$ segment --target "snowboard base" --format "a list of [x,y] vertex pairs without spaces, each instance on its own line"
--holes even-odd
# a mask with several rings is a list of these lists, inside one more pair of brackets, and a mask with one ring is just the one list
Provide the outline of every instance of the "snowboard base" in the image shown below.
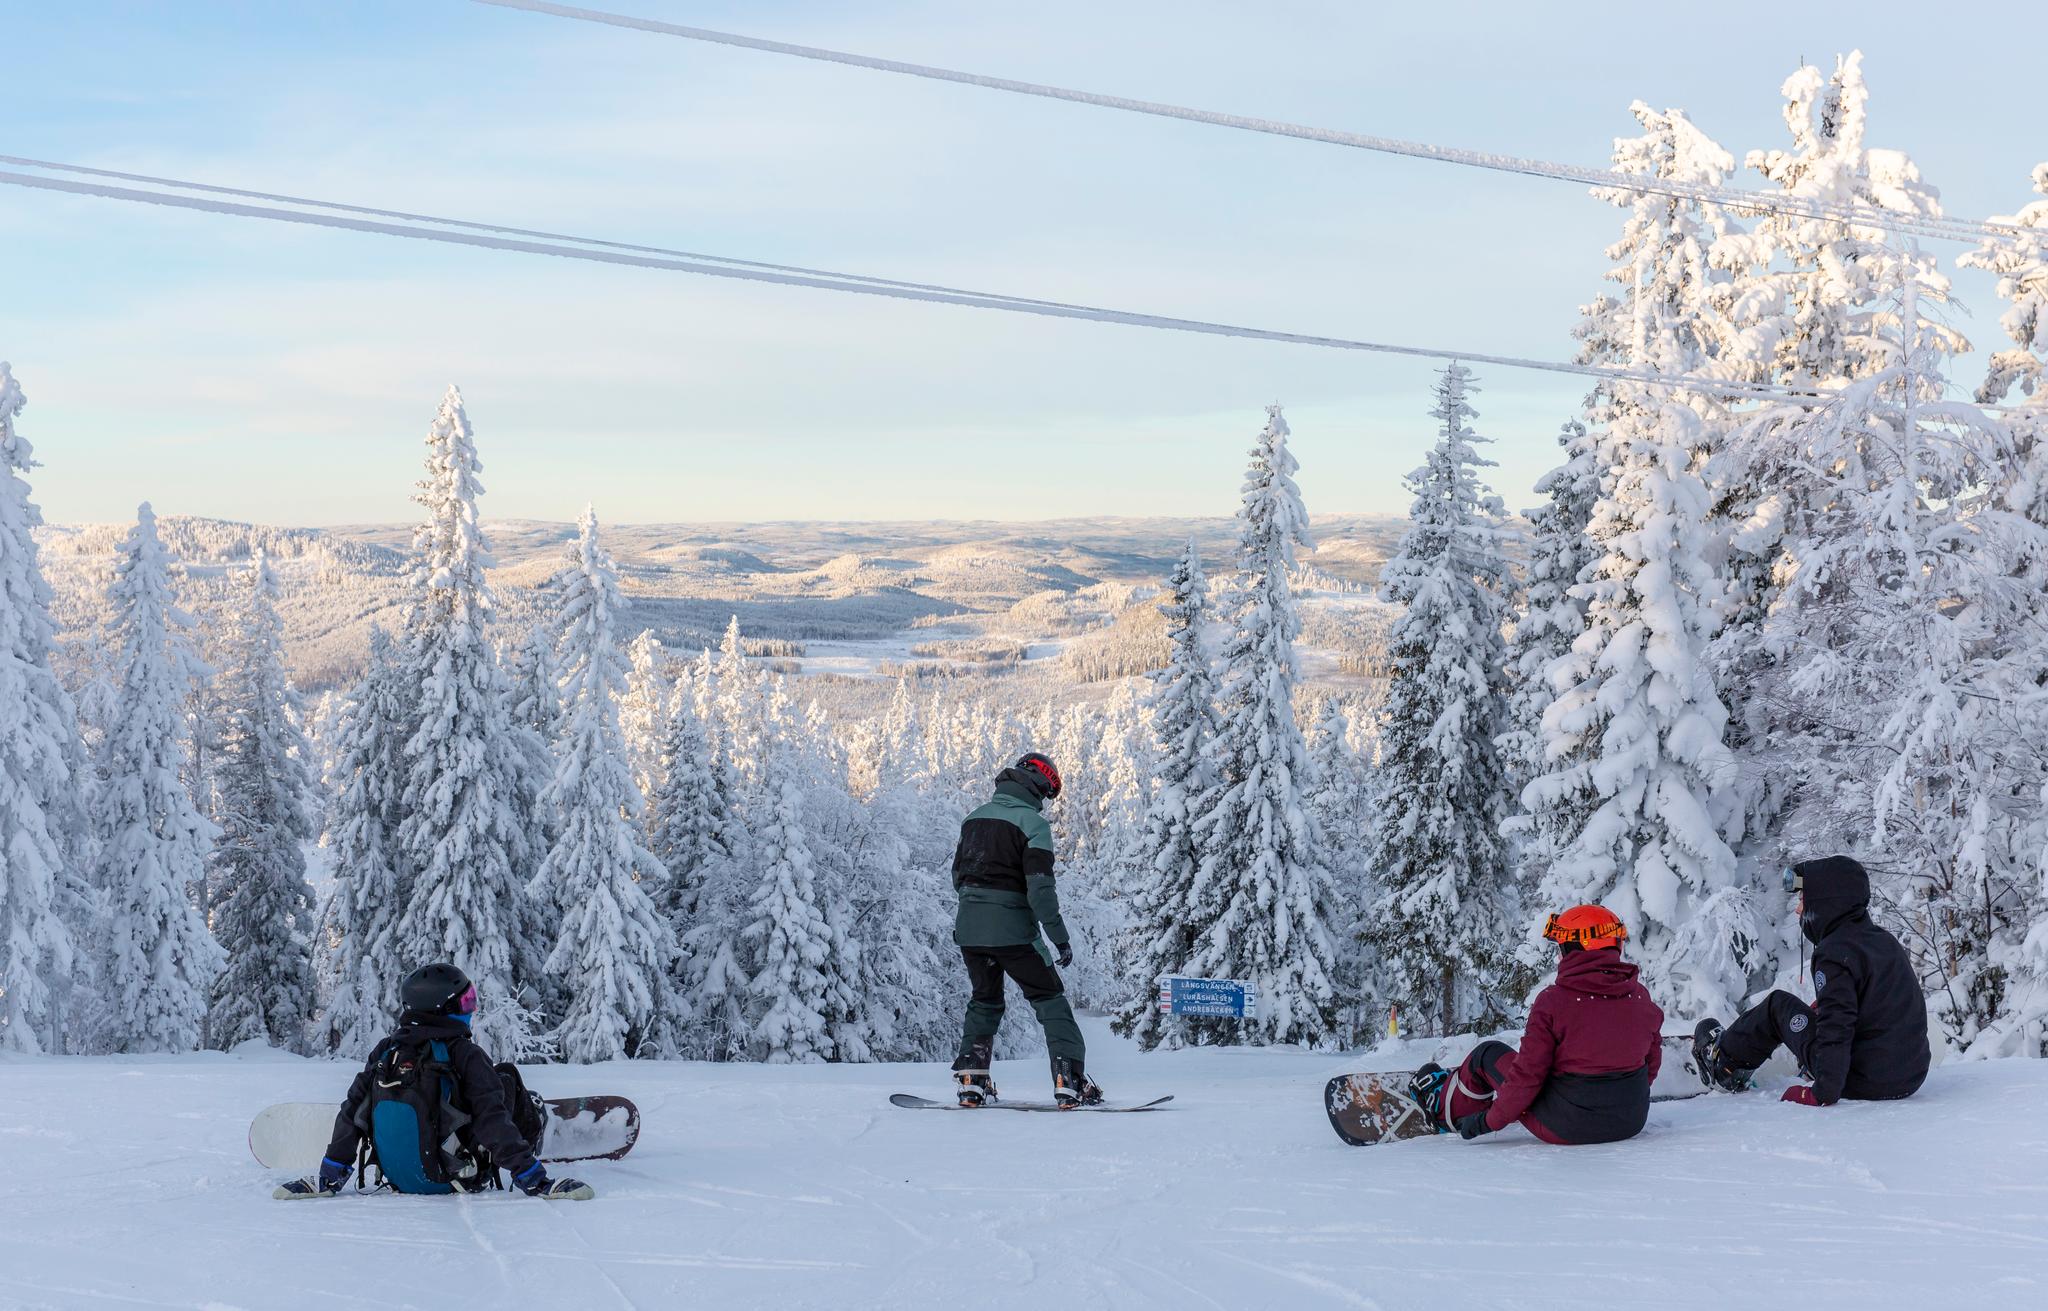
[[[616,1095],[547,1099],[539,1159],[552,1163],[621,1158],[635,1146],[640,1128],[639,1112],[631,1100]],[[307,1175],[318,1170],[341,1105],[328,1103],[285,1103],[266,1107],[249,1126],[248,1141],[253,1156],[263,1168]]]
[[1432,1136],[1437,1133],[1422,1106],[1404,1092],[1413,1071],[1341,1075],[1330,1080],[1325,1087],[1325,1106],[1332,1128],[1345,1143],[1354,1146],[1370,1146],[1382,1142]]
[[994,1101],[979,1107],[962,1106],[956,1101],[942,1101],[904,1093],[890,1095],[891,1105],[908,1109],[933,1109],[959,1111],[980,1110],[1004,1110],[1057,1113],[1089,1112],[1104,1113],[1127,1113],[1153,1110],[1175,1099],[1170,1094],[1137,1104],[1103,1104],[1066,1107],[1050,1102]]

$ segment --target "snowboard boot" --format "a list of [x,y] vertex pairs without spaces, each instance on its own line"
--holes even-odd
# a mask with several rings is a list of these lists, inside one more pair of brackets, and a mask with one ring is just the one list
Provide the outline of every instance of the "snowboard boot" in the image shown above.
[[1748,1090],[1754,1069],[1735,1066],[1721,1053],[1719,1041],[1725,1027],[1716,1019],[1702,1019],[1696,1028],[1693,1040],[1693,1054],[1699,1076],[1705,1086],[1732,1092]]
[[1408,1096],[1421,1107],[1432,1127],[1439,1133],[1451,1132],[1446,1106],[1451,1079],[1451,1073],[1432,1061],[1417,1070],[1411,1077],[1406,1091]]
[[1068,1058],[1052,1058],[1055,1103],[1062,1109],[1072,1109],[1078,1106],[1100,1105],[1104,1099],[1103,1091],[1085,1074],[1081,1061]]
[[958,1103],[963,1107],[978,1107],[999,1101],[997,1090],[991,1078],[989,1067],[992,1063],[992,1046],[976,1045],[954,1062],[953,1069]]

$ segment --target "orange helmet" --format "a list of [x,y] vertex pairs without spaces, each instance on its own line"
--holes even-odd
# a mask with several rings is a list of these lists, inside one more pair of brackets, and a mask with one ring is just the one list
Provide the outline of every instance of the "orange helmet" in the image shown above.
[[1581,905],[1547,917],[1543,933],[1544,937],[1561,945],[1574,944],[1585,949],[1611,948],[1618,949],[1627,936],[1626,926],[1614,913],[1599,905]]

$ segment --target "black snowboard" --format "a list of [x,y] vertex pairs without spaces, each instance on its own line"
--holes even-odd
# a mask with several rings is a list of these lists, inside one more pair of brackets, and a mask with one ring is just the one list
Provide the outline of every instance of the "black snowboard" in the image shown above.
[[1166,1095],[1143,1103],[1126,1105],[1097,1104],[1068,1107],[1049,1102],[1024,1102],[998,1101],[986,1103],[979,1107],[962,1106],[955,1101],[941,1101],[898,1092],[889,1098],[892,1105],[908,1109],[971,1110],[985,1109],[1059,1113],[1078,1112],[1100,1112],[1123,1113],[1153,1110],[1174,1099],[1172,1095]]

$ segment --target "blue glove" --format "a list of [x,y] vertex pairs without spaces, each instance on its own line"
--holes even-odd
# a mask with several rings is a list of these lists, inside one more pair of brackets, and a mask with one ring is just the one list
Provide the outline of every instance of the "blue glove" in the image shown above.
[[347,1181],[351,1168],[348,1164],[323,1157],[318,1177],[320,1191],[327,1193],[338,1193]]

